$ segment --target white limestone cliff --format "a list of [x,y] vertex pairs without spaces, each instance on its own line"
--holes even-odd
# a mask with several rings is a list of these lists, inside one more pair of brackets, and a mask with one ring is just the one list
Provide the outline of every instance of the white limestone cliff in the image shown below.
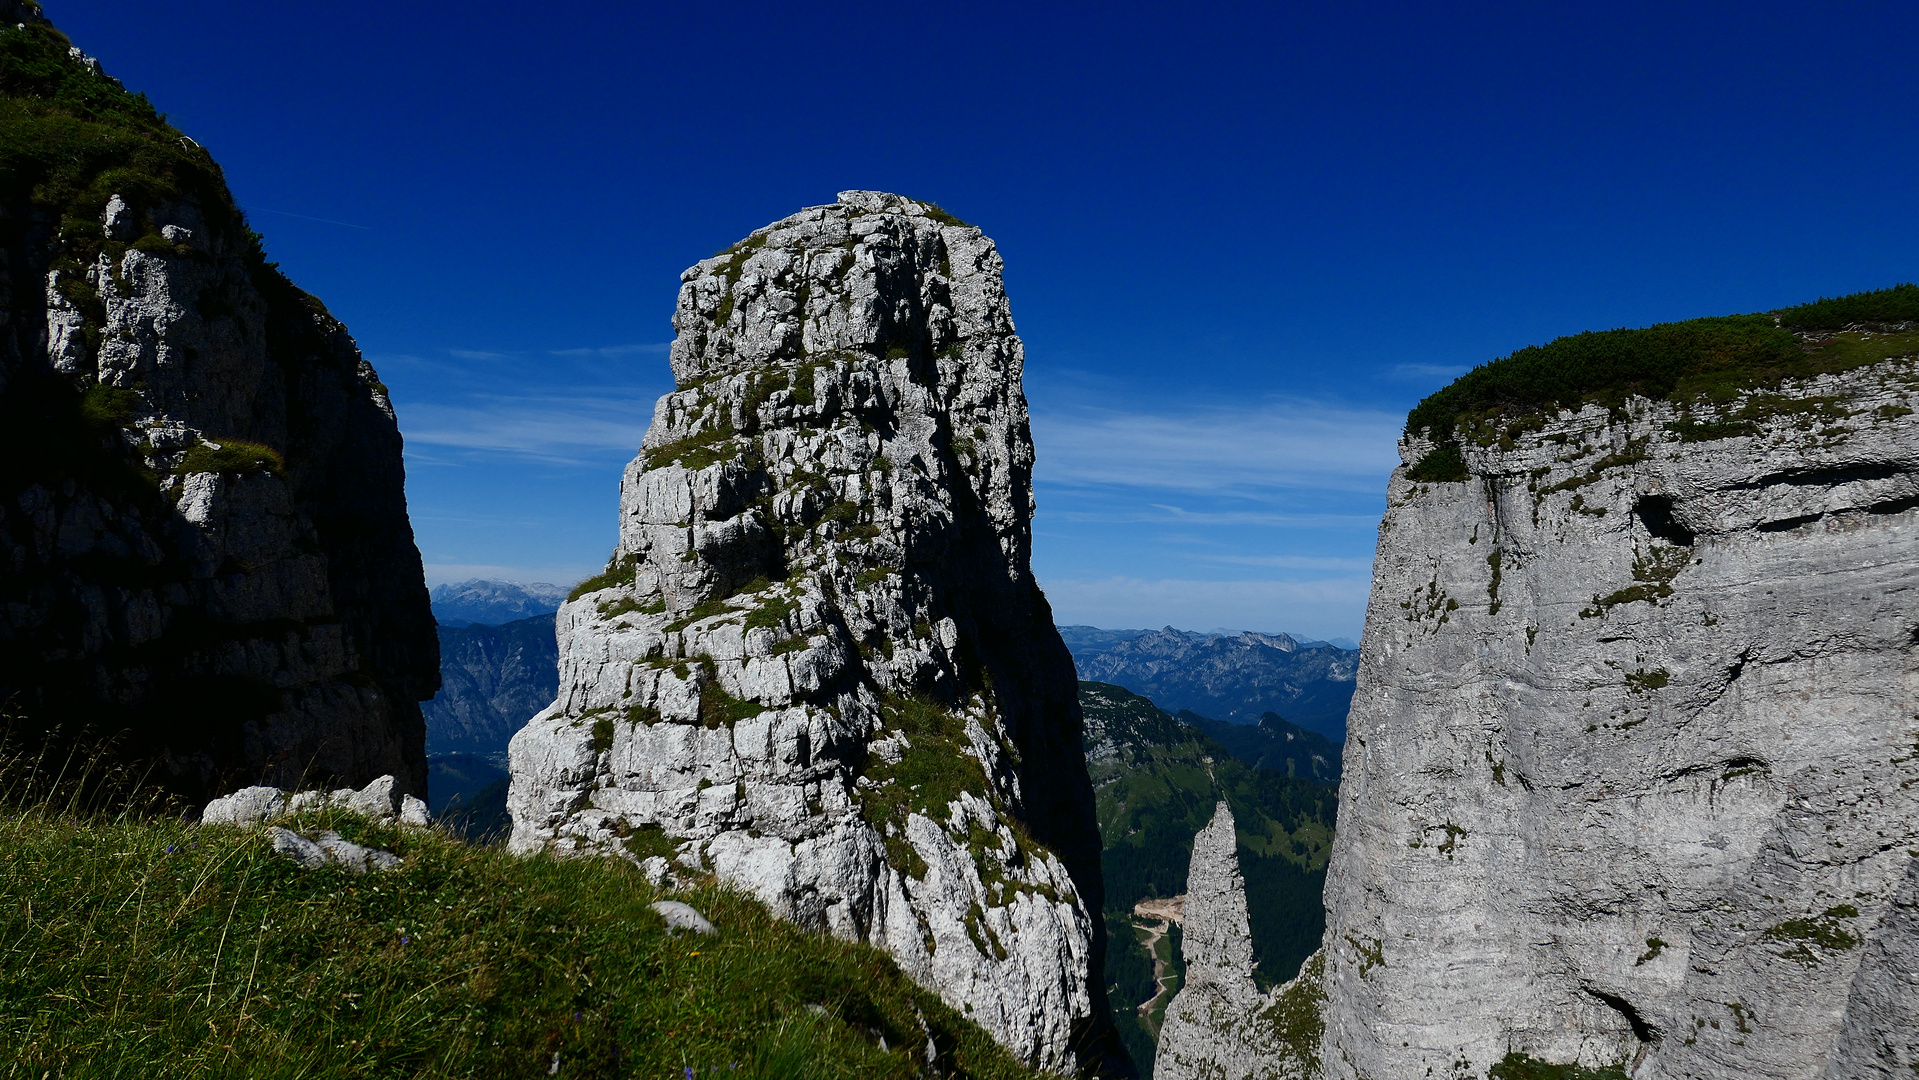
[[[1510,1059],[1622,1071],[1638,1080],[1910,1076],[1919,1066],[1919,918],[1919,401],[1919,364],[1897,360],[1801,381],[1727,405],[1754,428],[1729,435],[1668,403],[1633,399],[1616,415],[1597,405],[1464,445],[1468,482],[1419,483],[1396,471],[1381,531],[1326,895],[1323,1069],[1328,1078],[1484,1076]],[[1430,447],[1409,437],[1401,455],[1415,463]]]
[[513,849],[626,853],[658,877],[707,871],[749,890],[787,919],[880,947],[1027,1062],[1056,1071],[1096,1063],[1107,1026],[1100,967],[1098,836],[1084,763],[1073,667],[1029,568],[1032,448],[1020,379],[1023,355],[1008,312],[999,256],[988,238],[925,203],[858,190],[775,223],[683,274],[670,361],[680,388],[659,401],[641,453],[623,476],[619,545],[605,573],[559,611],[560,696],[511,741]]

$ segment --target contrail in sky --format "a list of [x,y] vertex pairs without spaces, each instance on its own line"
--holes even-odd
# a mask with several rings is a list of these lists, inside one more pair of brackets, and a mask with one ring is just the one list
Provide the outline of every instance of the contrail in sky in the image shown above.
[[331,224],[367,231],[375,231],[370,227],[302,214],[279,211],[255,206],[257,207],[247,207],[248,212],[264,212],[278,215]]

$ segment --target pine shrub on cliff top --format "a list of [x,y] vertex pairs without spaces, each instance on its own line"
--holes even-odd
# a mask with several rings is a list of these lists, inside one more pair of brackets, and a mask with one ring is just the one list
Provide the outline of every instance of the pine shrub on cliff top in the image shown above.
[[931,1034],[943,1076],[1030,1077],[974,1025],[906,978],[879,950],[803,932],[737,892],[711,887],[680,894],[720,927],[717,937],[671,936],[647,904],[663,895],[619,860],[522,859],[429,832],[375,826],[355,817],[315,815],[293,824],[309,833],[322,826],[405,856],[403,868],[357,876],[337,868],[306,872],[272,851],[262,830],[199,826],[137,813],[85,813],[42,800],[0,808],[0,943],[0,1077],[340,1077],[919,1077]]
[[[1919,285],[1908,283],[1885,289],[1826,299],[1769,313],[1704,318],[1640,328],[1587,332],[1528,347],[1478,367],[1424,400],[1410,412],[1405,430],[1412,435],[1427,430],[1439,444],[1453,441],[1456,429],[1496,419],[1519,420],[1558,407],[1577,408],[1591,401],[1616,406],[1632,395],[1671,400],[1729,401],[1741,391],[1777,385],[1781,380],[1843,370],[1919,351],[1919,337],[1909,332],[1884,333],[1888,325],[1919,322]],[[1450,474],[1427,479],[1458,479]],[[1867,323],[1871,329],[1846,330]]]

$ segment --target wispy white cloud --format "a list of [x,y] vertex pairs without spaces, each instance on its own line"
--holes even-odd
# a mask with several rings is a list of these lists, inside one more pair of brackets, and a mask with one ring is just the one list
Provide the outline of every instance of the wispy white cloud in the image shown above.
[[448,583],[457,583],[475,579],[508,581],[524,585],[538,583],[568,586],[600,571],[602,567],[598,565],[511,566],[507,565],[426,562],[424,566],[426,582],[430,587]]
[[498,360],[511,359],[512,355],[507,353],[479,350],[455,349],[447,349],[449,354],[460,359],[473,360]]
[[670,343],[641,343],[598,347],[590,347],[548,350],[550,355],[572,357],[593,357],[616,358],[645,354],[666,354],[670,348]]
[[1325,571],[1341,571],[1351,573],[1371,573],[1371,560],[1354,558],[1303,556],[1290,555],[1256,556],[1219,554],[1201,554],[1194,557],[1208,562],[1292,570]]
[[1471,369],[1463,365],[1443,365],[1419,363],[1403,363],[1394,366],[1386,372],[1386,377],[1404,379],[1451,380],[1464,374]]
[[[1291,528],[1346,528],[1378,522],[1378,513],[1297,513],[1238,510],[1209,511],[1154,504],[1143,506],[1110,506],[1105,509],[1061,509],[1062,492],[1050,492],[1040,503],[1037,520],[1038,528],[1053,523],[1116,525],[1178,525],[1199,527],[1240,526]],[[1098,500],[1098,493],[1068,492],[1076,501]],[[1379,486],[1383,501],[1384,481],[1383,476]]]
[[507,454],[557,463],[581,463],[587,459],[602,459],[609,453],[635,454],[653,413],[650,402],[632,388],[610,388],[604,391],[534,397],[474,396],[461,403],[424,402],[409,405],[402,414],[403,432],[408,442],[464,450]]
[[1384,478],[1398,462],[1395,447],[1402,421],[1397,413],[1296,401],[1267,401],[1236,407],[1222,405],[1167,411],[1082,409],[1036,412],[1033,422],[1038,452],[1037,479],[1053,484],[1116,488],[1141,488],[1219,495],[1309,489],[1370,492],[1384,489]]
[[1140,579],[1133,577],[1111,577],[1093,580],[1047,580],[1042,582],[1058,623],[1117,627],[1153,627],[1169,625],[1191,628],[1233,627],[1278,630],[1310,638],[1359,637],[1371,579],[1365,575],[1310,581]]

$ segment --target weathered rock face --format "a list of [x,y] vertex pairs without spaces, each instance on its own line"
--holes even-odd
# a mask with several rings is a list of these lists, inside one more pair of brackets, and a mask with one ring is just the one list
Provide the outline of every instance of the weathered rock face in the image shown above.
[[128,731],[130,749],[162,759],[162,778],[198,797],[250,782],[359,784],[392,773],[405,791],[425,792],[420,700],[437,688],[437,652],[420,563],[405,512],[400,438],[385,390],[342,326],[264,260],[209,156],[75,50],[26,3],[0,3],[10,129],[0,204],[0,633],[0,698],[26,727]]
[[[1154,1080],[1235,1080],[1297,1077],[1309,1074],[1322,962],[1318,953],[1308,959],[1297,979],[1267,996],[1259,993],[1253,977],[1254,957],[1245,886],[1238,864],[1235,821],[1226,801],[1218,804],[1212,821],[1195,836],[1184,910],[1182,954],[1186,967],[1185,983],[1167,1007],[1154,1065]],[[1293,1053],[1295,1045],[1309,1053]]]
[[[1618,417],[1595,405],[1465,453],[1469,482],[1419,484],[1396,472],[1381,533],[1327,891],[1324,1074],[1341,1077],[1481,1076],[1510,1054],[1594,1068],[1621,1064],[1634,1078],[1905,1077],[1919,1060],[1914,890],[1919,887],[1919,491],[1919,364],[1897,360],[1801,382],[1738,406],[1756,434],[1686,442],[1717,430],[1671,405],[1633,398]],[[1418,461],[1428,446],[1409,438],[1404,459]]]
[[1096,1056],[1107,1027],[1101,973],[1099,846],[1071,663],[1029,569],[1032,447],[1020,379],[1022,363],[992,242],[933,208],[888,194],[852,192],[779,222],[683,274],[671,360],[680,389],[660,400],[642,452],[623,477],[620,543],[606,574],[585,584],[559,614],[560,697],[511,741],[513,848],[628,852],[665,874],[669,858],[746,887],[788,919],[878,945],[1029,1062],[1059,1070]]

